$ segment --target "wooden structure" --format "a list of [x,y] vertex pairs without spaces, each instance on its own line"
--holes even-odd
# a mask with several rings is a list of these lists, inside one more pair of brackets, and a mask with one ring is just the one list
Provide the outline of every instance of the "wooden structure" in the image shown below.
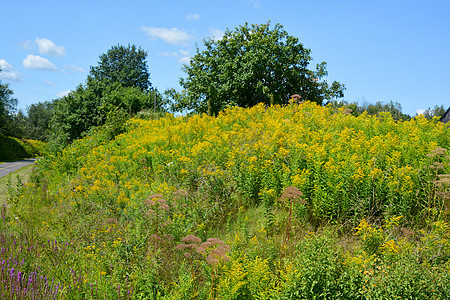
[[450,121],[450,107],[449,107],[442,117],[438,120],[440,121],[444,123],[444,124]]

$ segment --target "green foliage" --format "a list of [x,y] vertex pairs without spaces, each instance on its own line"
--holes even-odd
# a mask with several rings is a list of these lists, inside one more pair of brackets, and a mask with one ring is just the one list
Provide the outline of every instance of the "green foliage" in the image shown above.
[[[16,109],[18,101],[12,97],[13,93],[8,84],[3,84],[0,80],[0,134],[9,135],[12,128],[13,127],[11,123],[13,117],[12,116]],[[1,67],[0,70],[1,73]]]
[[[390,114],[351,116],[342,108],[323,107],[307,101],[300,105],[293,103],[286,106],[231,108],[215,117],[207,116],[175,117],[169,114],[164,117],[148,113],[123,123],[129,113],[119,109],[111,112],[103,126],[96,127],[55,156],[49,156],[39,161],[31,181],[19,186],[9,185],[14,197],[8,204],[8,213],[0,219],[1,230],[8,239],[0,239],[1,246],[22,259],[25,273],[37,270],[64,286],[58,292],[59,298],[78,299],[272,299],[447,299],[449,294],[449,228],[446,218],[448,179],[448,129],[444,124],[420,117],[404,122],[395,122]],[[30,247],[16,248],[12,239],[25,238],[35,241],[41,255],[26,252]],[[403,218],[395,217],[407,211]]]
[[301,44],[296,37],[288,35],[281,25],[277,23],[272,30],[269,24],[258,24],[249,26],[246,22],[245,25],[225,32],[224,36],[219,40],[208,39],[204,41],[205,50],[197,49],[197,53],[183,69],[187,74],[187,78],[179,80],[186,93],[176,97],[176,110],[187,109],[197,112],[216,115],[227,107],[231,106],[250,107],[261,102],[268,104],[286,104],[292,94],[298,94],[304,99],[316,102],[321,104],[324,99],[330,99],[343,96],[344,86],[334,81],[330,87],[326,81],[319,81],[327,74],[325,62],[318,64],[315,71],[308,70],[308,66],[311,60],[310,51]]
[[8,128],[9,135],[17,138],[21,138],[44,141],[48,141],[49,137],[49,127],[53,112],[53,102],[46,101],[30,105],[25,115],[21,109],[9,118]]
[[53,113],[54,102],[46,101],[32,104],[27,108],[27,117],[26,128],[24,131],[24,138],[45,141],[49,141],[49,135],[50,123]]
[[[163,104],[161,95],[155,90],[147,91],[143,91],[136,87],[125,87],[118,83],[110,83],[106,81],[91,81],[85,86],[80,85],[75,91],[64,97],[55,101],[55,105],[51,122],[51,147],[54,153],[59,151],[72,141],[81,137],[93,128],[108,123],[115,126],[122,126],[126,118],[122,117],[118,119],[112,116],[120,115],[129,117],[146,108],[151,108],[158,111],[163,109]],[[123,121],[118,123],[119,119]]]
[[20,159],[40,156],[44,154],[46,150],[46,144],[42,142],[30,140],[20,139],[12,137],[7,137],[1,134],[0,135],[0,161],[11,161]]
[[374,104],[366,103],[360,104],[356,102],[352,102],[350,103],[344,100],[339,101],[335,100],[329,102],[326,104],[336,109],[342,107],[346,108],[346,112],[355,116],[359,116],[365,112],[369,115],[375,115],[379,116],[383,112],[389,112],[394,120],[401,120],[406,121],[411,119],[411,116],[407,115],[402,112],[402,108],[400,103],[391,101],[385,103],[379,101]]
[[359,275],[350,268],[345,267],[342,253],[336,244],[337,237],[331,232],[325,232],[319,235],[308,233],[303,241],[299,242],[294,256],[293,263],[295,267],[295,271],[291,270],[286,276],[283,297],[280,299],[355,299],[359,296],[358,292],[361,283]]
[[108,50],[106,54],[102,54],[98,63],[98,66],[92,67],[91,66],[88,78],[88,82],[93,81],[107,81],[111,83],[119,83],[124,87],[136,87],[142,90],[150,90],[151,84],[149,80],[150,76],[146,62],[147,52],[140,48],[138,48],[134,45],[129,45],[125,47],[121,45],[117,45]]
[[[125,47],[119,45],[113,47],[105,54],[101,55],[98,66],[91,68],[85,85],[79,85],[75,91],[60,99],[56,100],[51,121],[51,148],[53,153],[58,152],[74,140],[81,137],[94,127],[100,126],[115,118],[111,115],[133,116],[142,109],[152,109],[155,113],[164,110],[165,103],[157,90],[153,90],[149,81],[149,72],[145,61],[147,53],[134,45]],[[120,127],[123,122],[117,125]]]
[[434,117],[442,117],[445,113],[448,108],[443,105],[437,106],[439,105],[435,105],[434,108],[428,108],[424,111],[423,115],[428,119],[432,119]]

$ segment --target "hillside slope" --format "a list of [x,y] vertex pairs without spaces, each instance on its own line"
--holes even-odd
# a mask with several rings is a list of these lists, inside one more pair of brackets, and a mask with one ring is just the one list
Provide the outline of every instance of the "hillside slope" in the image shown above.
[[[30,184],[12,200],[11,215],[2,226],[2,232],[29,232],[37,242],[54,241],[53,248],[60,250],[57,262],[47,250],[38,258],[31,255],[25,256],[30,272],[35,265],[48,277],[53,277],[65,287],[58,292],[72,299],[77,299],[74,284],[86,295],[95,293],[97,298],[124,297],[170,299],[271,299],[304,298],[341,299],[410,297],[420,299],[441,298],[449,295],[450,234],[448,225],[450,157],[447,150],[450,146],[449,129],[440,123],[420,117],[407,122],[395,122],[389,114],[352,116],[345,111],[306,103],[298,105],[228,109],[217,117],[203,115],[176,118],[170,115],[156,120],[133,119],[127,123],[125,133],[112,138],[106,127],[74,143],[57,156],[41,160]],[[16,220],[28,220],[26,224]]]

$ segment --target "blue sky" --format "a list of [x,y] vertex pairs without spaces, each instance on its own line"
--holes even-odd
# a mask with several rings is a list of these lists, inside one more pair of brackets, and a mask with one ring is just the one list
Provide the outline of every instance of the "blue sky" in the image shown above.
[[90,66],[96,66],[100,56],[114,45],[136,44],[148,52],[147,62],[151,76],[152,85],[162,92],[168,88],[180,89],[178,80],[185,75],[181,68],[195,52],[197,46],[202,47],[202,41],[206,36],[220,37],[227,28],[232,29],[247,22],[253,24],[272,22],[281,24],[288,33],[299,38],[301,43],[312,51],[313,65],[322,61],[328,62],[328,81],[336,80],[346,85],[345,100],[361,102],[392,101],[401,103],[404,112],[414,116],[417,111],[438,105],[450,106],[450,0],[411,1],[377,1],[324,0],[310,1],[229,0],[205,1],[132,1],[79,0],[75,1],[20,1],[3,1],[0,5],[2,13],[0,20],[0,64],[3,70],[0,74],[0,81],[9,84],[19,102],[19,108],[24,109],[30,104],[57,98],[85,82]]

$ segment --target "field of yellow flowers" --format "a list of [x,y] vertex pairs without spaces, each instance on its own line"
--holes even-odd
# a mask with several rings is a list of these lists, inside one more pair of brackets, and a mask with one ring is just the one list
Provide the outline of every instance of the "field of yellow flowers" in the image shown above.
[[38,295],[64,299],[447,299],[450,295],[450,226],[448,222],[450,191],[450,130],[442,123],[420,117],[405,122],[393,120],[390,114],[352,116],[347,110],[306,102],[300,105],[270,106],[258,105],[249,109],[231,108],[215,117],[200,115],[185,117],[166,116],[155,120],[133,119],[127,122],[123,133],[112,138],[106,126],[68,147],[58,155],[42,159],[35,170],[31,182],[11,193],[11,202],[3,207],[1,221],[2,264],[0,292],[4,295]]

